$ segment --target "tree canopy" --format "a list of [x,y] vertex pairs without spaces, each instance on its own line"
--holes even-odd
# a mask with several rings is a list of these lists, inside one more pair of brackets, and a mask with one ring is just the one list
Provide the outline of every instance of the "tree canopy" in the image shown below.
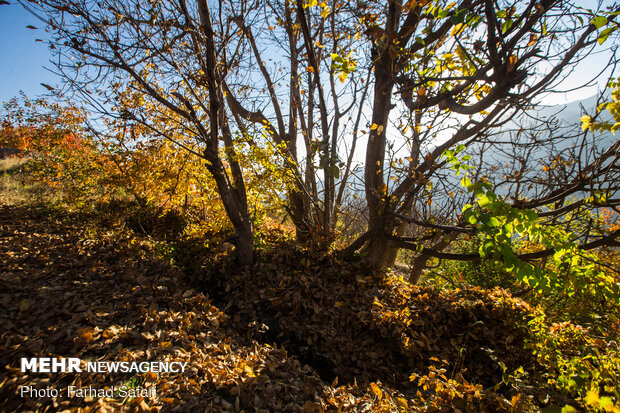
[[[598,132],[616,129],[592,122],[582,129],[540,112],[541,96],[563,86],[563,79],[595,52],[607,57],[612,73],[617,60],[613,50],[618,28],[616,5],[593,11],[567,1],[424,1],[390,2],[291,1],[177,2],[106,0],[88,2],[43,0],[22,5],[46,22],[64,85],[116,126],[123,124],[166,140],[204,160],[234,231],[240,263],[252,263],[252,221],[246,183],[255,171],[238,161],[254,147],[272,152],[286,188],[281,194],[300,240],[327,249],[341,234],[350,240],[341,256],[360,252],[370,266],[392,265],[400,249],[411,251],[413,281],[432,260],[474,260],[492,258],[502,260],[508,268],[521,268],[533,285],[542,285],[541,263],[548,257],[568,256],[603,245],[617,245],[618,232],[583,223],[586,216],[596,217],[606,208],[618,212],[618,139]],[[534,251],[519,254],[517,242],[530,242]],[[468,250],[464,251],[466,239],[477,239]],[[111,134],[98,124],[97,134]],[[363,182],[364,203],[358,200]]]

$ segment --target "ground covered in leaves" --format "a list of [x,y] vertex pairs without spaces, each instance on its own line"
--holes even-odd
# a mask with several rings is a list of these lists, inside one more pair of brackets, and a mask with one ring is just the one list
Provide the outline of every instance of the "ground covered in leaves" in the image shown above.
[[[539,387],[507,385],[506,375],[521,368],[536,369],[536,357],[528,346],[526,326],[533,313],[527,304],[500,290],[469,289],[444,292],[409,285],[396,275],[371,273],[355,262],[342,262],[284,242],[262,249],[255,266],[241,271],[232,265],[231,252],[221,246],[209,247],[197,240],[163,241],[96,222],[95,217],[46,207],[0,205],[0,409],[4,411],[213,411],[217,412],[421,411],[534,411],[553,402],[563,404],[560,396]],[[128,374],[21,373],[19,363],[20,357],[61,357],[103,361],[179,361],[189,363],[185,374],[160,373]],[[20,397],[20,386],[63,389],[70,385],[100,388],[116,385],[157,389],[155,397],[116,398]]]

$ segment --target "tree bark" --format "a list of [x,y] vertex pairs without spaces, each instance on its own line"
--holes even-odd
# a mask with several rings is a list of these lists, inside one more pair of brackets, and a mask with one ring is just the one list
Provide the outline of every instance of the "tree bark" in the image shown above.
[[[214,34],[207,0],[197,0],[202,30],[205,37],[206,64],[205,71],[209,93],[209,111],[210,131],[209,135],[204,137],[207,142],[207,147],[204,153],[205,158],[209,163],[207,167],[214,178],[226,212],[235,229],[235,239],[238,263],[243,266],[253,264],[254,260],[252,245],[252,226],[247,204],[246,191],[240,166],[237,161],[223,103],[224,101],[221,77],[217,69],[217,60],[214,42]],[[222,132],[225,149],[232,173],[232,183],[229,179],[228,175],[219,155],[219,131]]]
[[[391,208],[383,173],[386,147],[386,131],[389,115],[392,108],[392,91],[394,86],[393,69],[393,58],[385,47],[376,46],[372,52],[375,63],[375,84],[372,120],[373,126],[368,140],[365,164],[365,192],[369,213],[369,230],[373,235],[364,249],[366,264],[373,268],[378,268],[389,264],[391,246],[388,239],[396,225],[393,219],[389,213]],[[400,6],[391,0],[389,7],[385,33],[388,34],[386,44],[391,44],[391,37],[397,32],[398,22],[400,14]]]

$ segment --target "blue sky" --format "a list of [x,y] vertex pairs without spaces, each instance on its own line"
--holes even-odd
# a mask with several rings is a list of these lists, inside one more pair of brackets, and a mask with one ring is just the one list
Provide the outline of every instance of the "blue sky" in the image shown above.
[[[41,82],[54,85],[58,83],[54,75],[43,68],[43,66],[52,67],[50,61],[51,55],[46,44],[34,40],[38,38],[46,39],[42,23],[26,11],[14,0],[9,0],[10,5],[0,5],[0,102],[3,102],[17,95],[21,89],[29,96],[33,97],[48,92],[41,84]],[[26,29],[27,24],[40,28],[37,30]]]
[[[5,101],[19,94],[20,90],[25,92],[28,96],[34,97],[48,92],[40,83],[56,85],[60,82],[55,76],[43,67],[52,68],[51,54],[44,42],[34,42],[38,38],[46,39],[46,33],[43,28],[43,24],[30,14],[14,0],[9,0],[11,5],[0,5],[0,70],[0,103]],[[590,60],[587,65],[583,65],[567,79],[568,87],[578,84],[595,70],[599,70],[604,67],[607,59],[600,55]],[[589,89],[567,94],[560,94],[543,99],[548,104],[560,104],[585,98],[594,95],[597,91],[597,86]],[[577,2],[582,6],[596,8],[597,1],[590,0]],[[26,29],[27,24],[40,28],[38,30]]]

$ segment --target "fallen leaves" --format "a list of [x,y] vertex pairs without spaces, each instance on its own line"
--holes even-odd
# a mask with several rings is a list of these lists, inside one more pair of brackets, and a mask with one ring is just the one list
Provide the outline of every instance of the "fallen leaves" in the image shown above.
[[[472,289],[440,292],[407,284],[396,276],[365,271],[358,263],[343,262],[285,243],[261,254],[252,269],[233,270],[223,265],[213,275],[212,297],[197,291],[182,272],[160,256],[149,238],[122,238],[116,233],[85,236],[88,222],[60,213],[35,215],[18,207],[0,207],[0,304],[0,323],[5,327],[0,336],[0,363],[7,368],[0,373],[0,409],[11,411],[77,410],[88,411],[206,411],[224,412],[253,411],[437,411],[454,407],[466,411],[506,411],[522,409],[529,396],[480,391],[481,382],[487,388],[503,380],[499,361],[509,368],[528,363],[531,356],[522,346],[523,331],[516,327],[528,315],[528,304],[507,295],[503,290]],[[94,374],[22,374],[17,367],[19,358],[39,355],[74,357],[100,361],[174,361],[187,363],[186,373]],[[155,397],[123,399],[20,398],[16,392],[20,385],[63,387],[78,386],[108,387],[129,381],[138,386],[158,389]],[[210,260],[209,256],[195,255],[193,261]]]
[[[106,238],[80,240],[85,228],[71,216],[51,216],[47,213],[35,214],[25,208],[0,206],[0,262],[1,303],[6,304],[0,311],[0,322],[4,326],[0,338],[0,363],[7,368],[0,375],[0,410],[58,410],[90,407],[102,411],[132,410],[149,411],[163,409],[170,405],[187,411],[196,406],[217,405],[214,401],[218,393],[255,376],[255,370],[278,350],[265,346],[250,346],[233,332],[219,327],[226,324],[226,316],[204,295],[191,290],[181,281],[182,275],[154,253],[147,241],[115,239],[115,233]],[[91,400],[59,397],[55,399],[20,398],[17,391],[19,386],[26,385],[64,388],[68,385],[102,387],[116,385],[130,378],[120,373],[67,375],[59,374],[22,374],[18,367],[20,357],[37,355],[68,356],[100,361],[183,361],[188,363],[186,374],[148,373],[133,376],[140,385],[157,388],[157,398],[130,401],[99,399]]]

